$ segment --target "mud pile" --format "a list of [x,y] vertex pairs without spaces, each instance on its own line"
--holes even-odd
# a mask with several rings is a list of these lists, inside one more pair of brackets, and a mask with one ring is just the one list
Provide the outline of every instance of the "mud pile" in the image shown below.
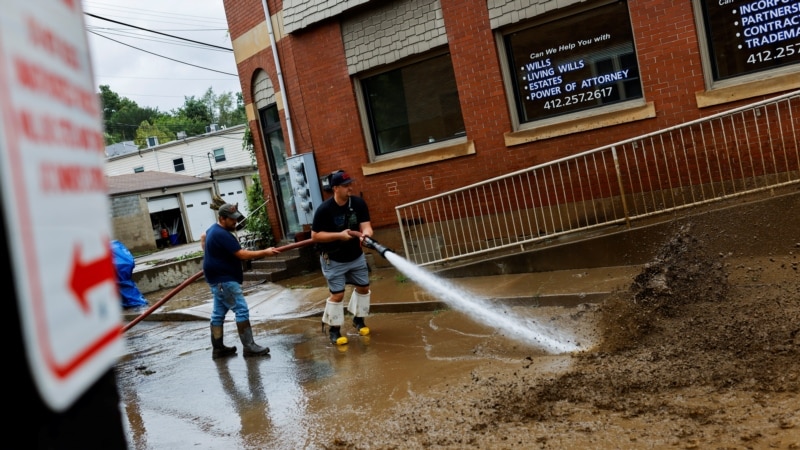
[[[513,369],[489,367],[473,371],[470,383],[443,386],[436,392],[415,395],[394,410],[393,415],[365,425],[364,435],[342,437],[325,448],[333,449],[418,448],[672,448],[800,448],[800,279],[797,242],[783,256],[731,263],[730,254],[707,250],[703,237],[693,232],[691,225],[681,226],[637,277],[628,291],[616,293],[583,320],[594,320],[602,340],[592,351],[560,357],[533,355]],[[569,360],[569,368],[560,372],[535,370],[559,357]]]

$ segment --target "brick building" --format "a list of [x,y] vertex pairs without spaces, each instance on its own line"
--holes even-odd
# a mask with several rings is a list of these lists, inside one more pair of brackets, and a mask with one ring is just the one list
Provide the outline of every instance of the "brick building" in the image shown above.
[[224,0],[250,126],[254,135],[263,186],[276,201],[270,203],[275,236],[290,237],[311,222],[309,213],[316,205],[321,177],[342,168],[356,178],[356,189],[369,203],[376,232],[390,233],[397,224],[395,206],[531,166],[665,128],[800,88],[800,1],[750,1],[624,1],[406,0],[384,1],[352,0]]

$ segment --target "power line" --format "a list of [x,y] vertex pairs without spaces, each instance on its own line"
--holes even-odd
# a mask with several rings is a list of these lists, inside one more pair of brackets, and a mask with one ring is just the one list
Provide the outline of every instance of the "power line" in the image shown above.
[[176,39],[194,43],[199,45],[206,46],[228,51],[233,52],[233,49],[228,48],[205,43],[184,38],[148,29],[128,24],[110,19],[99,16],[89,13],[83,13],[86,15],[94,18],[137,29],[148,32],[165,36]]
[[[180,10],[161,13],[159,7],[169,7],[177,4],[160,0],[152,3],[148,0],[130,7],[122,0],[84,0],[85,29],[90,38],[90,43],[97,46],[97,50],[92,52],[97,82],[113,79],[111,85],[119,82],[117,93],[132,98],[141,97],[140,104],[153,104],[145,97],[158,98],[155,104],[163,104],[162,109],[167,110],[174,107],[175,99],[186,98],[186,96],[170,95],[184,91],[201,89],[194,87],[203,76],[188,78],[175,75],[190,73],[189,69],[210,71],[223,75],[225,79],[208,80],[212,83],[228,85],[239,80],[238,71],[232,67],[232,72],[209,68],[213,66],[229,67],[228,63],[220,60],[225,58],[207,53],[211,52],[232,54],[230,36],[227,32],[224,40],[210,37],[207,33],[202,35],[197,32],[213,32],[216,37],[220,34],[219,30],[228,30],[223,14],[218,14],[219,8],[211,8],[214,17],[186,14],[198,11],[198,8],[180,8]],[[164,95],[132,94],[119,86],[126,86],[129,92],[139,92],[143,89],[151,91],[166,91]],[[127,78],[146,80],[165,80],[157,84],[137,83]],[[113,47],[123,45],[148,57],[136,57],[132,52]],[[172,64],[146,60],[152,55],[169,60]],[[151,77],[144,78],[136,76],[145,64],[150,69],[144,69]],[[180,53],[175,53],[164,45],[175,45]],[[240,91],[240,86],[231,86],[232,91]],[[199,7],[211,6],[204,2]],[[216,89],[221,92],[229,89]],[[100,37],[108,40],[101,42]],[[168,74],[161,75],[166,70]]]
[[[142,4],[137,4],[131,7],[118,5],[114,3],[122,0],[110,0],[110,3],[101,1],[97,2],[90,0],[83,1],[84,11],[93,10],[96,14],[101,14],[107,17],[129,17],[144,20],[148,23],[158,22],[173,25],[189,25],[193,27],[202,27],[198,30],[191,30],[184,28],[172,31],[219,31],[219,28],[209,28],[215,26],[223,26],[222,30],[227,30],[227,23],[225,19],[200,15],[189,14],[184,10],[179,11],[181,12],[157,10]],[[164,7],[171,2],[162,2]],[[170,31],[162,28],[161,31]],[[105,14],[99,11],[105,11]]]
[[96,32],[89,30],[87,31],[99,37],[101,37],[117,43],[140,51],[175,62],[186,65],[201,69],[219,73],[233,76],[238,77],[238,74],[229,73],[189,63],[155,53],[136,47],[114,39]]
[[207,51],[223,52],[230,53],[226,50],[221,50],[214,48],[208,48],[207,46],[193,43],[176,42],[174,39],[157,36],[149,36],[135,30],[125,30],[117,28],[111,28],[91,26],[86,27],[87,33],[92,31],[110,36],[115,36],[121,38],[131,38],[140,41],[147,41],[157,43],[161,43],[180,46],[195,49],[201,49]]

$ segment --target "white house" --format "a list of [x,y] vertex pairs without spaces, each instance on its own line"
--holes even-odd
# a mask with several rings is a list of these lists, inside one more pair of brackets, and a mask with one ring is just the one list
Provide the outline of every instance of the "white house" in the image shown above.
[[[166,244],[160,239],[159,231],[163,226],[168,229],[173,244],[198,241],[201,235],[214,219],[210,206],[213,195],[218,195],[228,203],[238,203],[243,214],[249,215],[245,192],[257,170],[249,151],[242,147],[246,124],[226,128],[216,129],[199,136],[187,137],[160,145],[155,138],[148,139],[150,147],[108,157],[105,166],[112,206],[112,220],[116,238],[133,250],[145,250]],[[153,176],[157,173],[174,176]],[[176,183],[182,186],[179,190]]]

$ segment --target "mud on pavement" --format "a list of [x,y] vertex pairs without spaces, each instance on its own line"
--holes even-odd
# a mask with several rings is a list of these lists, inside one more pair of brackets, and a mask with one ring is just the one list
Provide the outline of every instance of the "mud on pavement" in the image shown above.
[[534,356],[513,368],[489,365],[475,368],[467,381],[444,380],[440,386],[400,404],[388,415],[372,418],[359,432],[343,435],[323,446],[328,449],[475,448],[611,449],[626,448],[757,448],[800,449],[800,251],[800,243],[790,243],[775,256],[731,261],[730,254],[705,248],[704,238],[688,225],[683,226],[637,277],[630,290],[616,293],[595,311],[601,343],[592,350],[571,356],[569,367],[559,372],[537,370],[549,359]]
[[[404,449],[520,448],[665,449],[683,448],[800,449],[800,237],[765,256],[734,259],[734,250],[707,246],[710,236],[686,224],[676,229],[652,261],[645,266],[629,288],[617,292],[602,303],[571,308],[539,308],[553,323],[561,324],[598,343],[589,350],[569,355],[549,355],[503,338],[497,331],[466,325],[451,312],[425,313],[424,318],[375,317],[382,323],[373,339],[379,346],[357,341],[342,355],[324,344],[324,336],[316,334],[316,319],[275,330],[258,330],[283,347],[273,348],[273,358],[257,365],[263,391],[240,388],[242,417],[215,418],[208,402],[173,414],[177,416],[196,414],[197,430],[171,443],[182,442],[186,448],[204,448],[204,441],[239,448]],[[287,386],[288,356],[305,364],[299,368],[308,397],[303,417],[274,417]],[[144,349],[121,367],[122,389],[145,403],[133,380],[152,368],[135,365],[159,349]],[[201,324],[182,354],[208,365],[205,324]],[[136,433],[135,448],[158,448],[157,427]],[[170,371],[189,370],[195,379],[221,377],[213,368],[197,369],[184,362]],[[254,371],[243,372],[240,359],[230,361],[231,384],[243,384]],[[241,421],[241,429],[234,433],[214,432],[213,420]],[[212,388],[201,383],[192,398],[214,397]],[[197,284],[196,295],[206,298],[208,286]],[[434,333],[450,327],[447,337],[434,338]],[[179,339],[174,332],[159,328],[167,337]],[[408,357],[413,350],[424,357]]]

